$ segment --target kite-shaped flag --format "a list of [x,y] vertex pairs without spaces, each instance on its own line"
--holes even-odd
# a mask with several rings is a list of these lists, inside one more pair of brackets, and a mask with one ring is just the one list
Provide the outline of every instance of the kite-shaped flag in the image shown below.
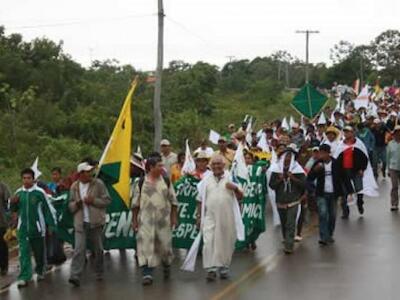
[[327,96],[324,95],[315,89],[312,85],[307,83],[304,86],[293,99],[291,104],[300,114],[312,120],[321,110],[327,102],[328,100]]

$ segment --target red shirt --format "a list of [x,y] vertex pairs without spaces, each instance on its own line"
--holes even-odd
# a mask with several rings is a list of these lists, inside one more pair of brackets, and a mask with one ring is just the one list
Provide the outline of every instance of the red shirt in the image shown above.
[[354,164],[353,157],[354,148],[355,147],[351,146],[350,147],[343,151],[343,168],[346,169],[352,169]]

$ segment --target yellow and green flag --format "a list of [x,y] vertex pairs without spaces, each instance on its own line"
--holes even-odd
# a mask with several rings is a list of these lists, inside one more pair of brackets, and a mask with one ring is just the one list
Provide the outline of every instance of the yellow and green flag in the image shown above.
[[[123,249],[135,247],[135,240],[134,233],[131,226],[132,215],[130,207],[130,158],[131,152],[132,120],[131,109],[132,97],[137,83],[135,79],[126,98],[111,136],[100,160],[100,166],[98,176],[105,184],[112,200],[106,211],[106,223],[104,229],[104,249]],[[69,195],[65,195],[66,201],[60,202],[62,206],[58,206],[58,220],[61,220],[58,232],[61,239],[70,243],[74,241],[72,214],[66,209]]]
[[104,151],[100,161],[100,172],[99,176],[107,184],[112,184],[113,188],[125,205],[128,207],[130,206],[130,164],[131,148],[132,126],[132,121],[131,108],[132,98],[136,85],[136,81],[134,81],[125,100],[118,119],[116,123],[111,136]]

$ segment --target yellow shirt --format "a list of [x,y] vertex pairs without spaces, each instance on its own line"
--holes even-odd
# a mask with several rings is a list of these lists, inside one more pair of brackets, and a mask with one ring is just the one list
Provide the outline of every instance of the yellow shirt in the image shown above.
[[176,163],[172,165],[171,170],[171,180],[172,184],[173,184],[180,179],[182,175],[181,172],[181,168],[180,164]]
[[219,150],[215,152],[215,155],[219,155],[223,156],[223,157],[225,161],[225,169],[228,170],[229,170],[233,161],[235,155],[235,151],[232,150],[228,148],[227,150],[226,148],[226,152],[222,152]]

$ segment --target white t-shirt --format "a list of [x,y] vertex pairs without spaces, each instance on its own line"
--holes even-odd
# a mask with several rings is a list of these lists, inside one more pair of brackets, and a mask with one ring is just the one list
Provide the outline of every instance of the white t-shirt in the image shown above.
[[332,170],[332,161],[329,162],[324,164],[325,170],[325,181],[324,192],[327,193],[332,193],[334,192],[333,187]]
[[[80,197],[82,201],[85,199],[88,193],[89,185],[89,183],[85,183],[79,182],[79,185]],[[87,205],[84,202],[83,205],[83,220],[85,223],[89,223],[90,221],[89,213],[89,209]]]

